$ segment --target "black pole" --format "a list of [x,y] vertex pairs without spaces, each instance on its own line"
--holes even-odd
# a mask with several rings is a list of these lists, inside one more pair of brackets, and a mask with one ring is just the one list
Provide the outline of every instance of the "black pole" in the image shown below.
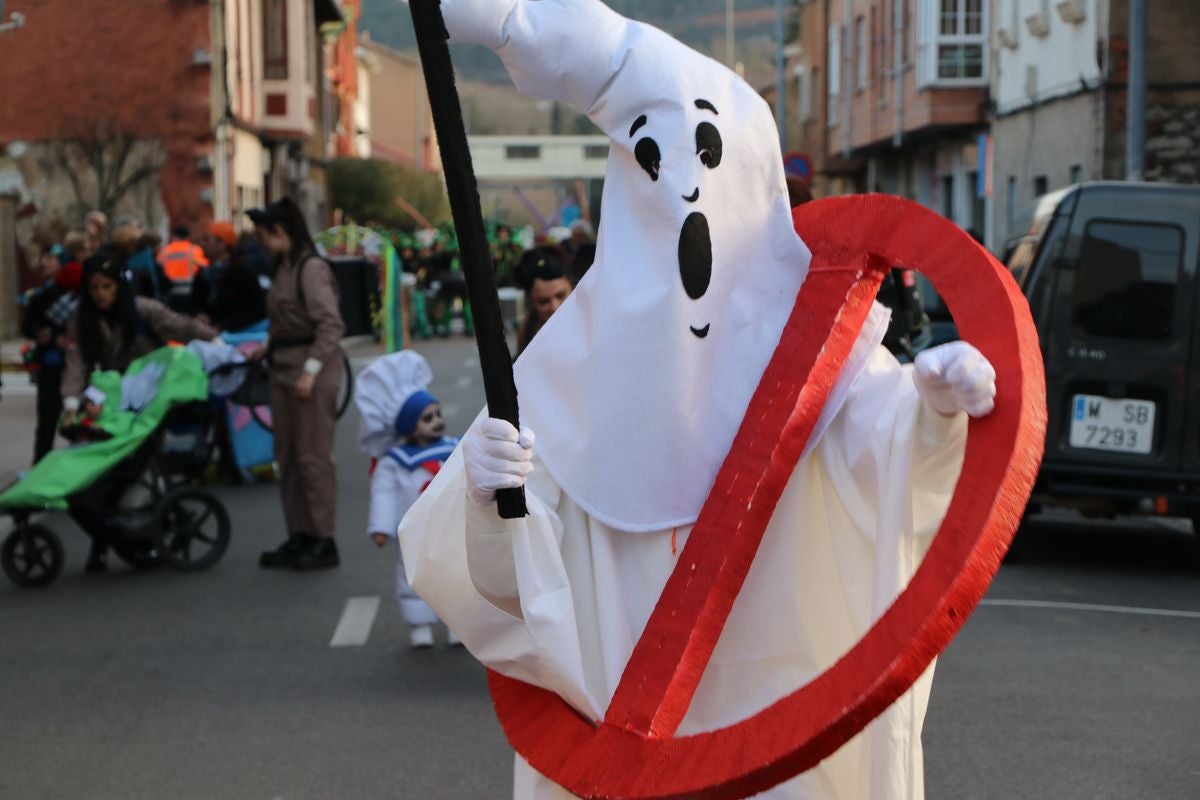
[[[517,394],[493,270],[465,128],[448,45],[449,37],[440,8],[440,0],[410,0],[410,6],[453,217],[460,247],[460,256],[473,316],[489,416],[508,421],[519,428]],[[520,518],[528,514],[522,488],[497,491],[498,513],[504,519]]]

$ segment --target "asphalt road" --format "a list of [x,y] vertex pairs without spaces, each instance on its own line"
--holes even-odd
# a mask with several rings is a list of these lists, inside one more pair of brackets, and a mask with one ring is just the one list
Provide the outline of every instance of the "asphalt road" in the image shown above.
[[[67,545],[67,570],[52,587],[31,592],[0,582],[0,799],[261,798],[265,800],[411,798],[502,798],[509,795],[512,757],[491,712],[482,668],[461,648],[412,652],[392,596],[393,552],[379,553],[363,535],[367,500],[366,462],[353,444],[357,421],[352,412],[340,424],[338,438],[341,569],[312,574],[261,571],[256,554],[283,539],[276,486],[217,487],[235,522],[233,545],[221,563],[205,573],[135,572],[118,565],[101,577],[81,574],[87,543],[68,519],[47,517]],[[1200,794],[1200,550],[1187,525],[1172,522],[1085,524],[1067,517],[1044,517],[1022,531],[1022,560],[1006,563],[982,605],[938,663],[924,737],[927,795],[930,800],[1010,800],[1014,798],[1195,800]],[[461,432],[481,406],[482,390],[469,339],[456,338],[419,345],[430,360],[452,433]],[[380,601],[365,643],[331,647],[334,632],[353,609],[369,608]],[[21,397],[5,395],[3,456],[29,447],[10,434]]]

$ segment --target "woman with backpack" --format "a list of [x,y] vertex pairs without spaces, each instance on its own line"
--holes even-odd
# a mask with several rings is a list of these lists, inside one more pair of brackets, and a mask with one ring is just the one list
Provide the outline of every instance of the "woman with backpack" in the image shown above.
[[299,207],[287,196],[274,204],[247,212],[256,227],[256,235],[274,261],[271,287],[267,295],[268,350],[275,456],[279,471],[284,516],[288,537],[279,547],[261,553],[261,568],[289,567],[303,570],[338,566],[339,556],[335,540],[336,514],[336,475],[333,452],[337,397],[343,374],[343,359],[339,343],[344,333],[337,287],[331,266],[319,256]]

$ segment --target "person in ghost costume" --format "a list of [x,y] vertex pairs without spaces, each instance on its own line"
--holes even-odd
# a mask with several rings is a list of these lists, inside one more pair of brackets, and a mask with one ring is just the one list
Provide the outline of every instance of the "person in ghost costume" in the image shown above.
[[[409,579],[477,658],[500,673],[552,690],[589,719],[602,720],[627,661],[684,546],[804,281],[811,254],[793,228],[777,133],[768,104],[735,74],[650,26],[623,18],[596,0],[441,0],[451,41],[482,44],[496,50],[521,93],[573,103],[611,138],[595,264],[514,366],[524,429],[482,416],[401,524],[400,537]],[[902,367],[880,344],[889,315],[874,305],[775,511],[677,736],[726,727],[760,711],[823,672],[858,640],[907,584],[946,511],[962,463],[968,414],[984,415],[993,407],[995,371],[975,348],[961,341],[925,352],[914,366]],[[921,732],[933,668],[886,712],[819,766],[761,795],[770,798],[913,800],[923,796]],[[513,797],[541,800],[571,796],[517,757]],[[525,485],[529,516],[502,521],[493,506],[496,489]]]
[[[400,520],[436,475],[459,441],[444,435],[445,425],[438,400],[427,389],[433,375],[427,361],[417,352],[405,350],[377,358],[358,378],[355,388],[355,401],[360,413],[359,445],[373,460],[367,533],[374,543],[381,548],[396,537]],[[396,598],[405,622],[410,626],[410,642],[415,649],[433,646],[433,625],[439,621],[437,616],[412,588],[406,577],[402,553],[397,549]],[[456,645],[460,643],[452,631],[448,633],[448,644]]]

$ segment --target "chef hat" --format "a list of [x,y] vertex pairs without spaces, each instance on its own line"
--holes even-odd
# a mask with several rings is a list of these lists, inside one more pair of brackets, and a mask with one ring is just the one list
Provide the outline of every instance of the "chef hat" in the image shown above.
[[380,457],[397,443],[411,434],[421,413],[430,404],[438,401],[426,390],[433,377],[429,365],[421,355],[409,349],[384,356],[374,361],[355,381],[355,402],[360,412],[359,446],[372,457]]

